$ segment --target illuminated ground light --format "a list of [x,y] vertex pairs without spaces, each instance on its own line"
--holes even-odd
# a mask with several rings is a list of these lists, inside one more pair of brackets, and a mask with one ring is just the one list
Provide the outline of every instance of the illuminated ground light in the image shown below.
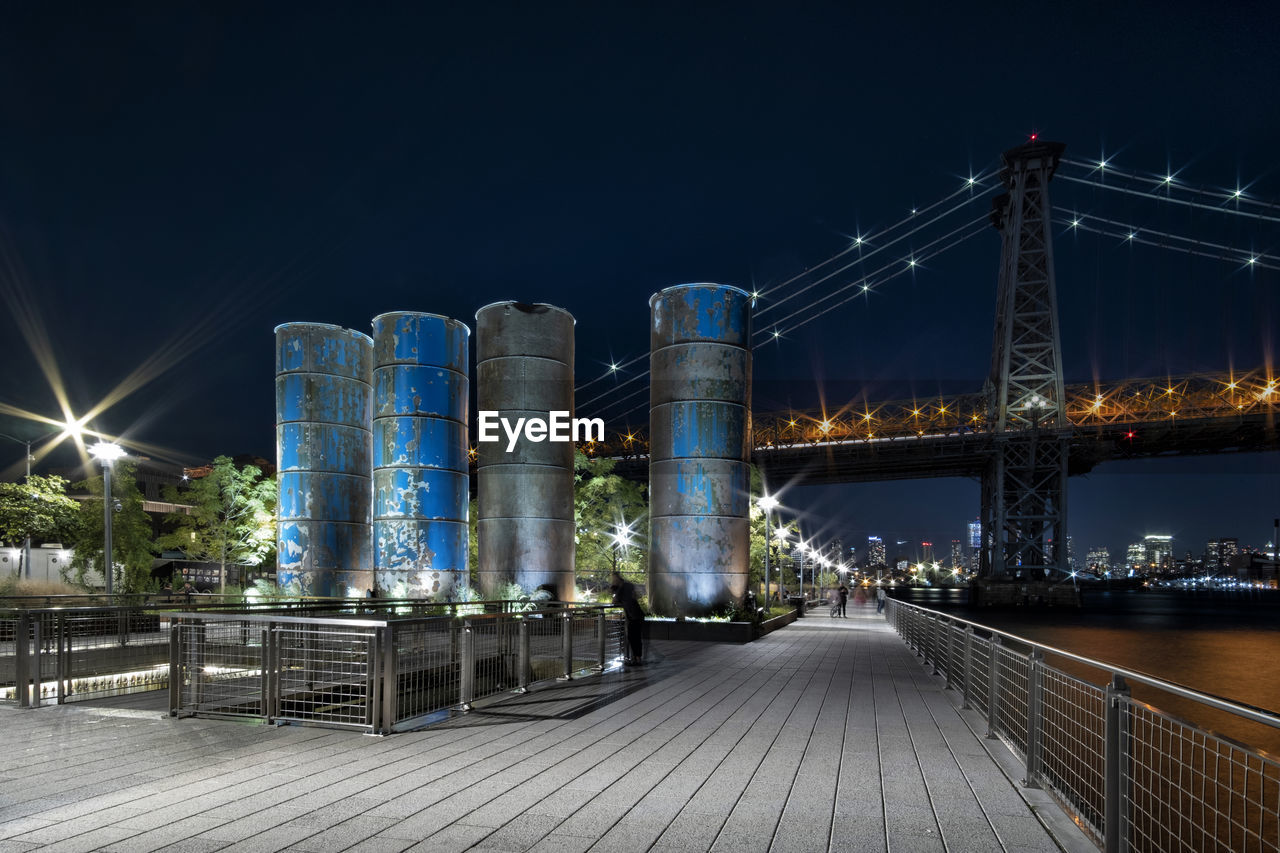
[[[63,680],[64,693],[65,697],[116,695],[165,689],[169,684],[169,664],[161,664],[149,669]],[[261,670],[232,668],[206,665],[200,673],[207,680],[223,680],[239,678],[261,678]],[[56,699],[58,692],[58,680],[40,682],[40,700]],[[0,701],[17,701],[17,686],[0,687]]]

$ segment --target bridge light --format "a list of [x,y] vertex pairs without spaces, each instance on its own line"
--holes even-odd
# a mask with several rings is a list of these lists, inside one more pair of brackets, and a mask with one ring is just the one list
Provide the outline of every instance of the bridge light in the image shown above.
[[1256,263],[1258,258],[1254,257],[1250,257],[1248,261],[1249,264],[1252,265]]
[[1233,196],[1234,198],[1238,199],[1242,197],[1242,190],[1238,188],[1234,191]]
[[1132,231],[1128,234],[1128,240],[1132,241],[1136,236],[1136,232]]
[[967,185],[972,187],[975,183],[975,179],[971,176],[970,176],[967,181]]
[[1136,433],[1131,430],[1126,433],[1126,438],[1130,440],[1135,439]]
[[614,363],[610,363],[609,368],[611,372],[615,372],[619,369],[619,365],[615,362]]
[[1074,228],[1079,226],[1081,221],[1077,218],[1072,220],[1071,225]]
[[820,430],[824,433],[830,432],[831,427],[830,422],[824,419],[820,424]]
[[773,337],[774,339],[778,339],[780,337],[780,333],[776,328],[773,332]]
[[1030,134],[1030,140],[1032,141],[1036,141],[1038,137],[1038,133],[1034,132]]
[[1098,169],[1105,169],[1108,163],[1104,160],[1100,160],[1098,163]]
[[1168,184],[1172,183],[1173,179],[1174,179],[1172,175],[1166,175],[1163,182],[1167,184]]

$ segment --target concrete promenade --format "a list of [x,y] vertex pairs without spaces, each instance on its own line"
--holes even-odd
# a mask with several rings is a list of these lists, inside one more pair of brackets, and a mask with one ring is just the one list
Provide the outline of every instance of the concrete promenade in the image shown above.
[[79,705],[32,710],[0,709],[0,851],[343,851],[734,851],[1018,851],[1095,850],[1046,796],[1014,784],[1019,770],[1004,747],[973,732],[980,727],[870,608],[860,613],[851,605],[848,620],[832,620],[823,609],[751,645],[658,642],[645,652],[653,664],[548,687],[412,733],[381,738],[317,729],[166,717],[156,711]]

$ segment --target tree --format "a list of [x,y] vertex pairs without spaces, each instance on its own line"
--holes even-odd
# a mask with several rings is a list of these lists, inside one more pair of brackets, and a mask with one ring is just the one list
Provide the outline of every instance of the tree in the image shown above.
[[[115,463],[112,479],[112,495],[114,510],[112,525],[112,554],[113,588],[120,592],[137,592],[145,590],[149,582],[151,564],[155,549],[152,537],[152,525],[150,517],[143,508],[143,498],[137,487],[134,465],[125,461]],[[105,567],[103,556],[104,535],[103,478],[99,476],[75,484],[76,489],[87,489],[91,497],[80,504],[77,531],[73,538],[74,552],[70,567],[77,583],[84,584],[87,570],[91,567]]]
[[609,572],[615,571],[634,577],[645,570],[645,557],[648,547],[647,515],[648,509],[644,486],[613,473],[614,461],[606,459],[591,459],[580,451],[575,451],[575,489],[574,496],[576,573],[580,579],[589,579],[598,589],[607,588]]
[[239,470],[229,457],[219,456],[214,461],[208,475],[191,480],[184,489],[167,485],[163,495],[168,502],[190,506],[190,511],[169,513],[165,521],[174,527],[156,542],[161,547],[181,550],[192,559],[219,564],[220,590],[226,592],[227,564],[255,566],[264,562],[275,547],[275,514],[277,491],[274,478],[264,477],[260,468],[249,464]]
[[[750,470],[749,549],[749,567],[748,590],[759,590],[764,582],[764,563],[766,544],[766,528],[765,515],[758,502],[763,493],[762,479],[758,469],[753,465]],[[770,586],[780,591],[782,587],[782,570],[784,566],[794,574],[794,561],[789,557],[784,561],[784,555],[788,555],[798,542],[799,533],[796,521],[783,522],[775,508],[767,525],[770,541],[769,561],[770,569]],[[779,529],[787,529],[786,538],[779,538]]]
[[0,543],[16,545],[29,538],[39,541],[63,541],[72,539],[79,519],[79,503],[65,495],[67,481],[61,477],[33,475],[24,483],[0,483]]

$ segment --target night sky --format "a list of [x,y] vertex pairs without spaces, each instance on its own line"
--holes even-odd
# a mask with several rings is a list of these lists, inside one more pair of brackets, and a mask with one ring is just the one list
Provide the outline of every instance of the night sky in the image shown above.
[[[1275,4],[865,4],[831,3],[252,4],[8,2],[0,10],[0,366],[0,404],[53,417],[59,405],[34,353],[45,349],[75,413],[86,412],[128,378],[127,393],[90,424],[194,463],[222,453],[274,457],[273,328],[284,321],[330,322],[368,332],[373,315],[392,310],[434,311],[474,325],[475,309],[498,299],[553,303],[575,314],[578,382],[647,352],[647,297],[670,285],[707,280],[762,290],[761,309],[787,290],[769,290],[886,227],[958,190],[969,175],[990,175],[1000,153],[1038,132],[1081,161],[1105,158],[1133,174],[1177,173],[1179,184],[1280,201],[1279,14]],[[1275,363],[1277,272],[1059,228],[1054,239],[1067,382],[1244,369]],[[782,407],[978,390],[990,364],[999,235],[993,229],[756,350],[757,400]],[[1261,546],[1280,507],[1280,453],[1235,458],[1113,463],[1072,481],[1069,519],[1079,558],[1094,543],[1118,551],[1147,532],[1174,533],[1179,555],[1221,535]],[[977,482],[940,480],[786,490],[783,504],[806,513],[806,528],[861,545],[866,535],[949,543],[979,511]],[[1280,255],[1280,223],[1160,203],[1055,180],[1056,206],[1253,252]],[[989,197],[981,196],[952,218],[885,251],[879,260],[899,259],[988,210]],[[853,270],[788,303],[788,309],[859,278]],[[0,432],[38,437],[41,428],[0,416]],[[20,447],[3,441],[4,476],[19,474]]]

